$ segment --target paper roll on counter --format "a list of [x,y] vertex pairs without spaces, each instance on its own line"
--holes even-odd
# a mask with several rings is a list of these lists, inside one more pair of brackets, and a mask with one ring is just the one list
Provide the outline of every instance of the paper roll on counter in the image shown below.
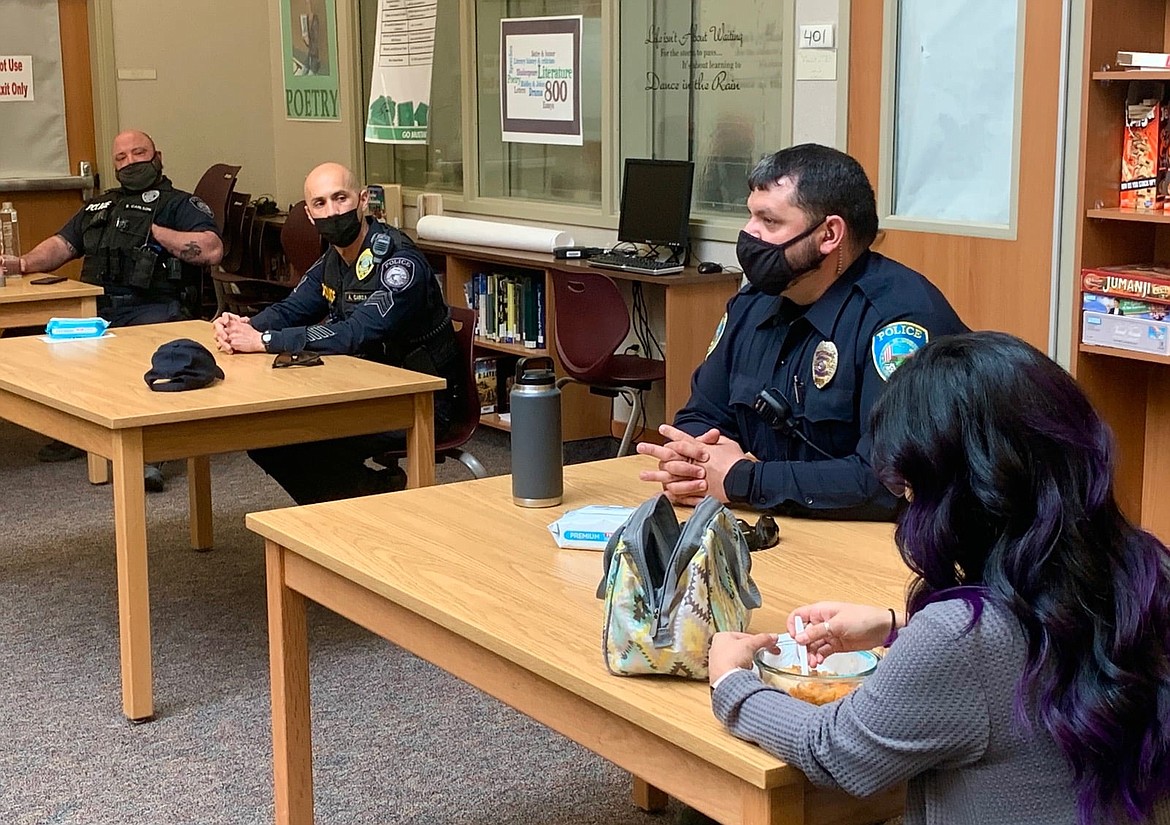
[[442,215],[426,215],[417,221],[417,232],[420,239],[493,247],[500,247],[551,253],[556,246],[574,246],[574,238],[567,232],[538,227],[516,225],[460,218]]

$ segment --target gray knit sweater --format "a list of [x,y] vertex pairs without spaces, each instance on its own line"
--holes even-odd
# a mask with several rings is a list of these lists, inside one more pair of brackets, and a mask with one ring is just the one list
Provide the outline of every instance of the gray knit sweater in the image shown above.
[[905,781],[909,785],[904,825],[1075,825],[1077,818],[1070,769],[1051,736],[1041,729],[1030,735],[1012,720],[1014,687],[1025,661],[1026,647],[1018,620],[989,605],[972,631],[965,633],[972,609],[960,599],[931,604],[913,617],[874,674],[847,698],[818,708],[766,686],[751,672],[732,673],[713,694],[714,713],[735,735],[754,742],[803,771],[817,786],[841,788],[854,796],[866,796]]

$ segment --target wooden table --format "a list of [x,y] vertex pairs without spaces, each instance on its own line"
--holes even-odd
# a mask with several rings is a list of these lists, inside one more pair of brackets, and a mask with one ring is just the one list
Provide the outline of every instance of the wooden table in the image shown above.
[[104,338],[50,343],[38,335],[0,340],[0,417],[112,460],[124,713],[134,721],[153,716],[145,506],[143,468],[146,463],[187,458],[192,546],[201,550],[212,547],[209,454],[399,429],[407,430],[407,475],[412,487],[434,483],[433,392],[446,386],[443,379],[346,356],[326,356],[323,367],[271,369],[272,355],[215,355],[227,379],[196,391],[152,392],[142,378],[157,347],[177,338],[192,338],[214,351],[213,329],[208,322],[192,321],[119,328]]
[[[8,278],[6,286],[0,289],[0,337],[10,328],[34,326],[44,326],[53,317],[72,317],[87,318],[97,316],[96,298],[104,293],[104,288],[70,279],[53,284],[35,285],[30,282],[34,279],[47,276],[41,273],[26,274],[17,279]],[[88,457],[88,477],[92,484],[104,484],[110,481],[107,461],[90,453]]]
[[104,290],[100,287],[69,279],[55,284],[33,285],[31,280],[45,276],[38,274],[27,274],[15,279],[9,277],[5,286],[0,288],[0,336],[8,328],[27,326],[44,326],[51,317],[92,317],[97,314],[96,299]]
[[[557,549],[545,526],[567,510],[595,503],[634,505],[654,494],[653,486],[637,481],[637,469],[654,465],[643,455],[566,468],[564,506],[535,511],[512,506],[509,476],[248,515],[246,525],[266,538],[276,813],[280,825],[307,825],[313,821],[312,768],[305,599],[321,604],[431,662],[606,758],[634,775],[634,802],[646,809],[660,808],[669,794],[725,823],[780,825],[874,822],[894,814],[903,804],[900,790],[866,801],[814,788],[802,774],[759,748],[728,735],[712,714],[707,684],[660,677],[624,678],[608,675],[601,654],[602,603],[594,595],[602,572],[599,552]],[[884,604],[901,604],[909,575],[893,547],[891,524],[784,520],[779,547],[753,555],[753,574],[765,602],[751,620],[755,631],[783,631],[788,611],[802,603],[829,598]]]

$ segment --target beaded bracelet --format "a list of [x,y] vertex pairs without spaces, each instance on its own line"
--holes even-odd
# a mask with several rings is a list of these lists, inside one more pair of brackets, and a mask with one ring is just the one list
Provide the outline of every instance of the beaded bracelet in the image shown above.
[[888,647],[894,643],[898,635],[898,629],[896,623],[896,613],[894,609],[888,608],[891,618],[891,628],[889,633],[883,643],[883,646]]

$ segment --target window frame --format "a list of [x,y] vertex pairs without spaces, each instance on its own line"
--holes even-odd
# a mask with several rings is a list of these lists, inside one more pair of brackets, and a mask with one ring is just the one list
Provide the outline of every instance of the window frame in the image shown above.
[[[488,218],[548,222],[550,202],[482,196],[477,193],[480,170],[477,98],[478,74],[476,43],[476,13],[474,0],[459,0],[460,77],[462,101],[462,188],[460,192],[442,191],[445,210]],[[556,204],[560,224],[616,231],[619,219],[622,170],[620,116],[620,0],[601,0],[602,61],[601,198],[599,206],[582,206],[566,203]],[[780,0],[786,30],[790,35],[781,42],[780,61],[784,71],[780,101],[782,146],[792,144],[797,0]],[[743,224],[743,216],[691,212],[690,223],[692,241],[734,242]],[[361,47],[361,33],[355,21],[350,34],[354,46],[351,64],[359,78],[355,88],[355,111],[364,113]],[[366,176],[364,125],[355,132],[357,166],[363,180]],[[404,200],[409,204],[428,189],[402,185]],[[838,65],[847,65],[847,43],[838,42]]]
[[1014,89],[1010,199],[1008,224],[1000,224],[900,216],[894,213],[895,122],[896,112],[899,11],[900,0],[884,0],[884,21],[882,42],[882,92],[880,108],[879,173],[876,195],[880,229],[973,237],[1013,241],[1017,239],[1018,227],[1021,140],[1023,111],[1024,49],[1027,0],[1017,0],[1016,67]]

